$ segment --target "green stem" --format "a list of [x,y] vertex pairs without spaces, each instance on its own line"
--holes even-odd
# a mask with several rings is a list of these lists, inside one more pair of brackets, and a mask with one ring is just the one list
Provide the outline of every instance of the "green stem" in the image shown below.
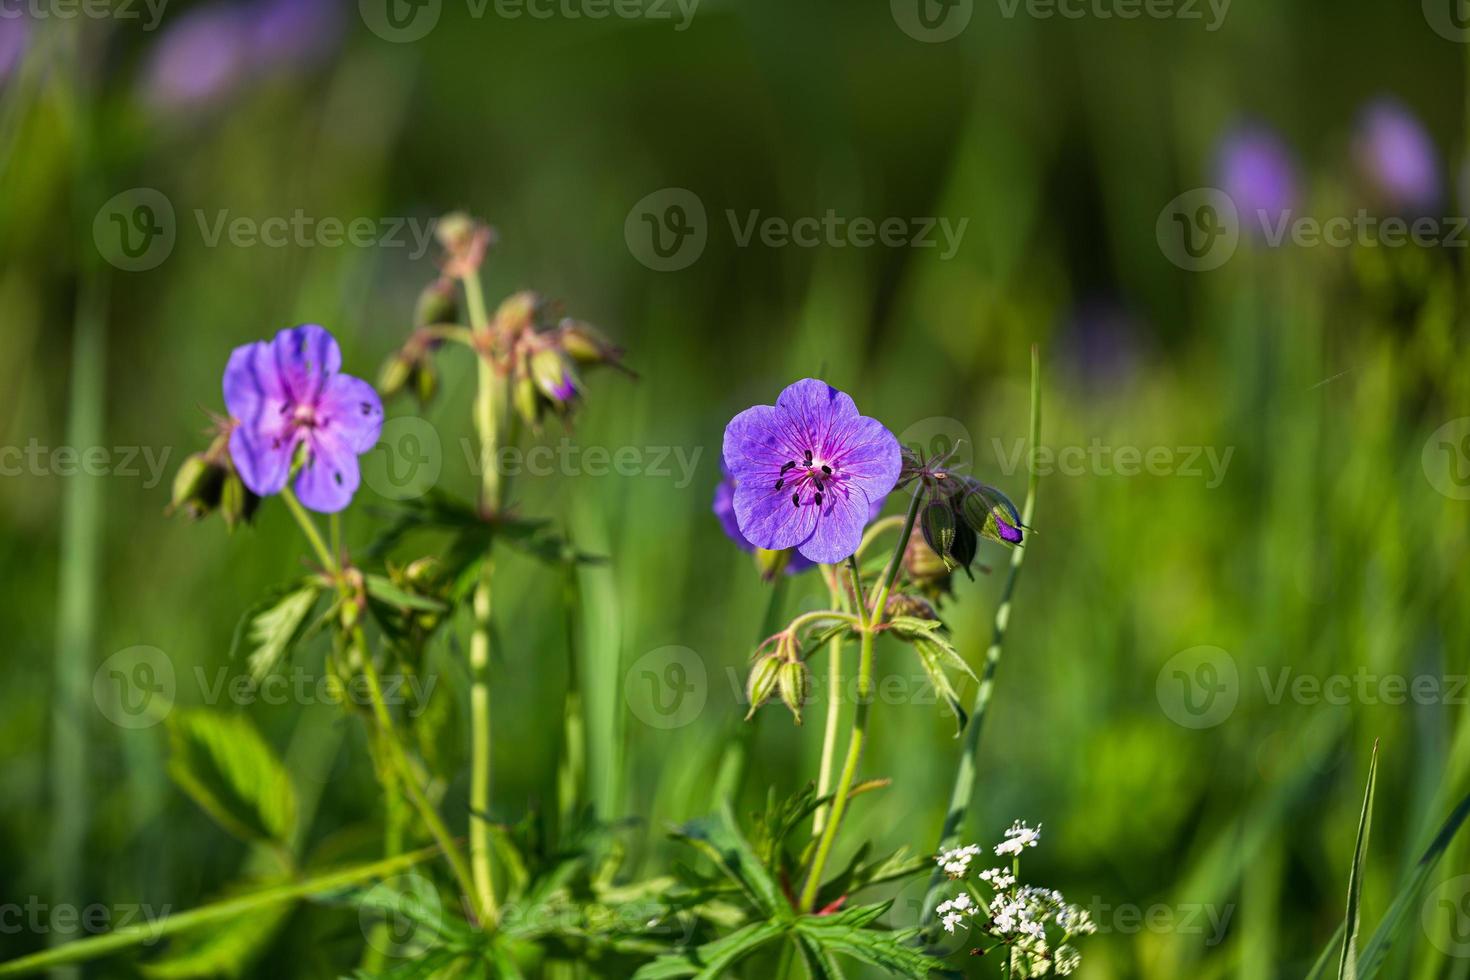
[[365,880],[387,876],[435,856],[438,848],[430,847],[370,864],[323,874],[305,880],[266,889],[197,908],[153,922],[122,927],[109,933],[80,940],[0,964],[0,977],[18,976],[40,972],[51,967],[90,960],[200,926],[222,922],[262,908],[294,901],[321,893],[338,890]]
[[[492,739],[489,682],[490,678],[493,570],[492,543],[487,549],[472,602],[474,625],[469,651],[471,720],[470,859],[478,904],[494,919],[496,912],[488,818],[490,797]],[[480,442],[481,508],[486,515],[497,513],[501,505],[501,490],[496,462],[500,433],[499,404],[503,397],[503,386],[490,357],[493,338],[477,270],[461,278],[477,350],[477,389],[475,403],[475,425]]]
[[292,515],[307,538],[315,554],[325,570],[336,580],[340,572],[338,563],[327,545],[315,523],[311,518],[288,485],[282,488],[280,495]]
[[[759,714],[756,719],[735,722],[739,727],[733,735],[727,739],[716,773],[715,786],[711,802],[715,809],[725,802],[735,803],[739,796],[748,760],[759,722]],[[767,605],[756,642],[762,642],[776,631],[789,579],[783,573],[770,585]]]
[[883,608],[896,576],[923,496],[915,492],[905,523],[883,579],[875,594],[873,604],[866,614],[860,574],[855,561],[849,557],[848,566],[860,615],[861,635],[855,712],[848,750],[831,805],[830,819],[822,831],[809,873],[798,904],[800,911],[813,908],[825,866],[829,858],[844,816],[865,745],[871,697],[873,651],[876,626],[881,622]]
[[[1009,571],[994,618],[992,640],[987,650],[983,671],[965,734],[965,742],[957,767],[948,810],[943,826],[938,852],[955,846],[973,794],[980,736],[993,691],[995,674],[1000,660],[1009,623],[1012,599],[1030,541],[1029,530],[1024,540],[1012,551]],[[1039,352],[1033,344],[1031,365],[1030,452],[1035,453],[1040,438],[1040,407]],[[932,874],[923,906],[922,924],[932,924],[944,877],[937,869]],[[1022,513],[1022,522],[1028,529],[1033,521],[1040,474],[1032,459],[1029,469],[1028,490]]]
[[[829,642],[827,703],[817,789],[818,798],[828,795],[831,787],[832,769],[836,751],[837,731],[840,719],[841,697],[841,664],[842,638],[839,634]],[[821,566],[827,581],[832,603],[847,612],[848,603],[837,577],[835,567]],[[820,836],[825,826],[829,811],[827,806],[819,806],[813,815],[813,837]]]

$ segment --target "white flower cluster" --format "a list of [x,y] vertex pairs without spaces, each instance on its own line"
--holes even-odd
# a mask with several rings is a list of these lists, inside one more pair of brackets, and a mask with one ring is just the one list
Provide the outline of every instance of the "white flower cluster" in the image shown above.
[[[979,893],[967,890],[940,904],[936,910],[945,931],[953,933],[968,921],[980,926],[986,934],[1008,949],[1012,975],[1017,978],[1071,975],[1080,964],[1080,953],[1068,942],[1075,937],[1095,933],[1095,926],[1087,910],[1067,903],[1061,893],[1053,889],[1019,884],[1014,868],[990,868],[981,871],[977,877],[993,892],[989,901],[979,897]],[[1040,827],[1030,828],[1017,821],[1005,833],[1005,839],[993,849],[997,853],[1018,856],[1025,848],[1038,846]],[[974,858],[981,852],[977,844],[945,851],[936,860],[944,871],[956,879],[965,877]],[[1061,936],[1054,947],[1048,936],[1048,929]]]
[[981,853],[981,848],[977,845],[968,845],[962,847],[951,849],[940,854],[936,859],[942,870],[952,878],[961,878],[967,875],[971,861]]
[[1012,855],[1019,856],[1026,847],[1036,847],[1039,840],[1041,825],[1034,828],[1027,827],[1018,820],[1005,833],[1005,840],[998,844],[994,849],[996,855]]

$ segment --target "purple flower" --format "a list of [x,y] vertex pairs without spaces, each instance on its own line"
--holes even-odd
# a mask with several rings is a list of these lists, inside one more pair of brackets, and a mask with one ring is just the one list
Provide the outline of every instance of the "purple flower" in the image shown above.
[[874,502],[881,501],[897,482],[901,464],[899,443],[890,431],[874,419],[861,416],[851,398],[821,381],[807,378],[785,388],[775,406],[757,405],[735,416],[724,431],[723,459],[735,484],[733,506],[738,531],[755,547],[775,551],[794,548],[812,563],[838,563],[855,552]]
[[[734,506],[736,482],[723,460],[721,466],[723,479],[716,486],[711,508],[725,533],[742,551],[753,552],[757,549],[741,532],[736,519]],[[814,563],[798,553],[792,553],[784,565],[785,574],[797,574],[813,567]],[[872,501],[866,522],[871,523],[881,512],[886,498],[880,497]]]
[[4,81],[20,63],[27,46],[29,34],[28,21],[22,18],[11,16],[0,16],[0,82]]
[[1298,198],[1296,168],[1292,155],[1274,130],[1262,124],[1250,123],[1238,127],[1226,134],[1217,147],[1215,167],[1217,183],[1235,205],[1242,223],[1256,231],[1261,231],[1261,214],[1273,226],[1279,223],[1283,214],[1296,206]]
[[143,85],[144,98],[155,107],[169,109],[203,105],[223,97],[233,91],[244,78],[249,67],[251,28],[248,16],[241,8],[211,4],[192,9],[181,16],[167,31],[152,52]]
[[261,497],[281,492],[289,477],[298,447],[305,446],[306,457],[294,488],[305,507],[324,513],[340,512],[351,500],[361,480],[357,457],[371,449],[378,440],[383,418],[382,404],[374,388],[363,380],[340,373],[341,353],[335,338],[322,326],[311,324],[281,330],[272,341],[244,345],[233,350],[223,376],[224,401],[236,424],[229,441],[230,455],[246,487]]
[[295,67],[313,61],[330,50],[337,40],[342,28],[342,8],[337,0],[262,0],[252,14],[253,26],[253,59],[259,67]]
[[1380,98],[1369,104],[1362,112],[1354,145],[1358,164],[1375,189],[1390,206],[1417,212],[1426,211],[1436,206],[1440,196],[1440,169],[1433,141],[1418,119],[1402,104],[1392,98]]

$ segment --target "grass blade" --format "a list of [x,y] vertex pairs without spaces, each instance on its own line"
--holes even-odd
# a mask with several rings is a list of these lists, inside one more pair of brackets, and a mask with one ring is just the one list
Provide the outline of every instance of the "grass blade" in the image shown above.
[[1353,861],[1349,881],[1347,905],[1344,923],[1344,933],[1338,975],[1340,980],[1358,980],[1358,958],[1357,943],[1360,924],[1363,865],[1367,851],[1375,789],[1378,754],[1378,744],[1375,740],[1372,752],[1366,789],[1358,829]]

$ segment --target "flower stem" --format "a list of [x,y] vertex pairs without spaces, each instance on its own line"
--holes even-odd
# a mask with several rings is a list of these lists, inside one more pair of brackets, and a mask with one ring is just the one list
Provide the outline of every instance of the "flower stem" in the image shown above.
[[[837,734],[841,704],[841,666],[842,636],[832,637],[829,643],[828,664],[828,696],[817,788],[818,798],[828,795],[831,787],[832,769],[836,751]],[[848,603],[833,566],[821,566],[828,585],[833,605],[847,612]],[[828,811],[827,806],[819,806],[813,815],[813,836],[819,836],[825,827]]]
[[[472,602],[474,625],[469,651],[471,716],[470,857],[478,904],[493,918],[496,910],[488,819],[491,778],[491,725],[489,679],[493,585],[493,541],[487,548]],[[473,416],[480,442],[481,509],[488,516],[498,512],[502,501],[496,458],[500,435],[500,407],[504,387],[489,356],[493,338],[477,270],[461,278],[477,354],[477,389]]]
[[[457,845],[419,783],[418,778],[397,736],[394,724],[383,696],[379,677],[361,624],[351,630],[350,639],[357,653],[368,685],[374,718],[391,761],[401,778],[396,782],[404,789],[448,861],[461,888],[483,922],[487,914],[493,914],[493,906],[485,907],[480,904],[471,876]],[[344,591],[344,600],[351,597],[341,579],[341,568],[329,550],[319,530],[288,485],[282,489],[281,496],[329,574]],[[393,792],[392,779],[385,779],[385,792]],[[391,799],[386,805],[391,812],[393,805]]]
[[[948,810],[943,826],[938,852],[955,845],[973,795],[979,742],[985,716],[993,693],[994,677],[1000,660],[1010,618],[1011,602],[1030,540],[1029,534],[1012,552],[1009,571],[994,618],[992,640],[987,650],[984,667],[965,734],[965,743],[957,767]],[[1039,444],[1040,416],[1039,352],[1033,344],[1031,362],[1030,449],[1033,454]],[[937,869],[932,875],[924,902],[921,923],[926,926],[932,923],[944,876]],[[1038,469],[1032,459],[1029,470],[1028,489],[1022,513],[1022,523],[1029,528],[1033,519],[1039,481]]]
[[897,574],[922,498],[915,493],[908,515],[883,579],[876,591],[871,609],[867,610],[862,591],[860,575],[855,561],[849,557],[848,566],[859,611],[861,635],[855,712],[848,750],[831,805],[830,819],[822,831],[809,873],[798,904],[800,910],[809,910],[814,907],[823,872],[845,813],[849,796],[864,750],[871,697],[873,650],[876,626],[881,622],[882,610]]

